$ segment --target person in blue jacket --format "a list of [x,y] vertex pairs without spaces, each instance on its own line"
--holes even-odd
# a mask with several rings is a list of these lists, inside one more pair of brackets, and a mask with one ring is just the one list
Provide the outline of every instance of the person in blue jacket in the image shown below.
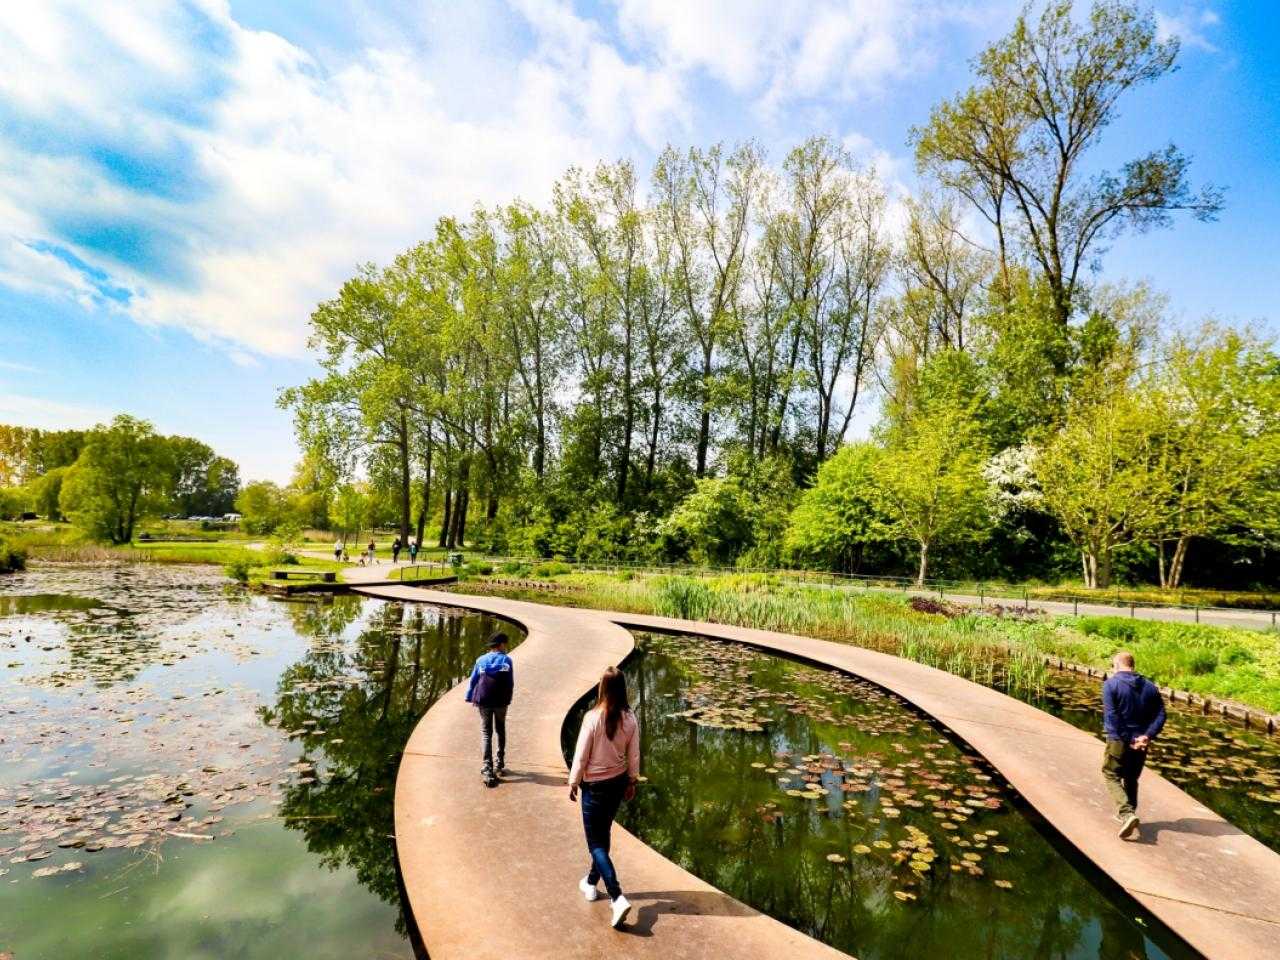
[[[505,773],[506,713],[513,696],[513,663],[508,653],[509,640],[505,633],[499,631],[488,640],[489,651],[478,658],[471,673],[465,699],[477,707],[481,716],[483,762],[482,777],[489,787],[497,786],[499,777]],[[497,755],[495,768],[493,753],[493,738],[496,731]]]
[[1166,718],[1163,699],[1156,685],[1135,671],[1134,656],[1126,651],[1118,651],[1113,658],[1113,673],[1103,684],[1103,712],[1106,741],[1102,770],[1108,791],[1117,809],[1116,818],[1121,839],[1128,838],[1141,825],[1137,815],[1138,781],[1145,764],[1148,746],[1160,733]]

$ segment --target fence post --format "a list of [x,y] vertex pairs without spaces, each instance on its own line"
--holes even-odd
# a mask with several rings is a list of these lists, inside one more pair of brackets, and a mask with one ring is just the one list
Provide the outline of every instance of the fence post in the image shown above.
[[1131,619],[1136,618],[1136,605],[1135,601],[1130,603],[1131,613]]
[[979,583],[980,605],[985,605],[985,584],[981,582]]
[[1078,616],[1078,598],[1073,596],[1073,616]]
[[1026,587],[1024,587],[1024,610],[1029,610],[1029,596],[1028,591]]
[[1195,622],[1199,624],[1200,618],[1200,609],[1198,603],[1195,608]]

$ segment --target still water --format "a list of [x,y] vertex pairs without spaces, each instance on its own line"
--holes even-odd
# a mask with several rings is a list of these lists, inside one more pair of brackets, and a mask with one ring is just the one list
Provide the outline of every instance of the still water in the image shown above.
[[[668,857],[724,891],[862,960],[929,957],[1056,958],[1150,958],[1193,956],[1126,897],[1104,892],[1056,849],[998,774],[977,756],[959,747],[903,701],[861,680],[759,653],[737,645],[694,638],[639,634],[639,652],[625,664],[642,729],[646,784],[619,820]],[[566,737],[576,731],[576,718],[569,719]]]
[[0,950],[18,960],[82,957],[115,958],[411,958],[398,892],[393,845],[393,784],[401,750],[420,714],[467,672],[496,623],[489,618],[453,610],[344,597],[327,602],[284,603],[230,588],[219,570],[199,566],[49,566],[0,580]]

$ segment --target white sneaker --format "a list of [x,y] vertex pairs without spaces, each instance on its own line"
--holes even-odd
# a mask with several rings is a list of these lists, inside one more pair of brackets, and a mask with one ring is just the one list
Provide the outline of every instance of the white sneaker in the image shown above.
[[631,909],[631,905],[624,895],[621,895],[612,901],[612,913],[611,926],[616,929],[622,926],[626,919]]
[[1135,815],[1129,815],[1124,819],[1117,835],[1122,839],[1126,839],[1140,826],[1140,819]]
[[590,902],[600,899],[600,893],[596,885],[589,883],[585,875],[579,882],[579,887],[585,899]]

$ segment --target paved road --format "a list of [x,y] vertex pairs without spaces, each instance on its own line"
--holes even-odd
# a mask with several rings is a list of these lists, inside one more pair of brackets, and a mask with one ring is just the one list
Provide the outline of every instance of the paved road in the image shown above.
[[[1054,614],[1078,614],[1082,616],[1115,616],[1156,621],[1183,623],[1194,623],[1259,630],[1266,630],[1276,626],[1275,612],[1266,611],[1213,609],[1196,611],[1191,609],[1136,606],[1132,610],[1128,604],[1119,605],[1099,603],[1055,601],[1031,599],[1028,608]],[[997,603],[1006,606],[1024,607],[1024,600],[988,596],[983,599],[978,596],[946,593],[943,598],[949,602],[970,605]],[[937,598],[937,591],[908,590],[907,595]],[[843,587],[847,590],[858,590],[853,587]]]

